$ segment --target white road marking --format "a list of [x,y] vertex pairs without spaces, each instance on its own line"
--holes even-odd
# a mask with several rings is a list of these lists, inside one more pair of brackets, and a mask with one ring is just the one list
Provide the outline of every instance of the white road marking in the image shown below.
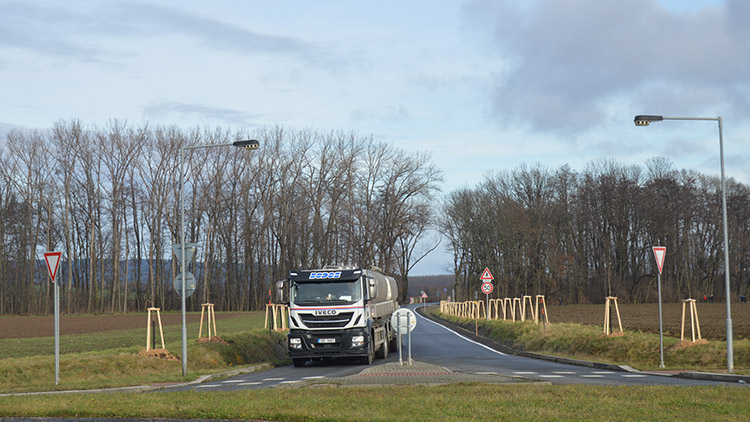
[[629,378],[643,378],[647,377],[646,375],[640,374],[623,374],[622,377]]
[[537,372],[521,371],[515,371],[514,374],[519,375],[537,375]]
[[263,384],[260,382],[245,382],[247,383],[243,383],[237,384],[240,386],[245,386],[258,385]]
[[475,374],[480,375],[499,375],[495,372],[478,372]]
[[596,374],[613,374],[616,372],[608,371],[594,371],[591,373]]
[[306,380],[321,379],[326,377],[324,376],[309,376],[308,377],[304,377],[302,378]]
[[244,381],[244,380],[239,379],[241,380],[227,380],[221,382],[223,383],[240,383]]
[[300,380],[293,380],[289,381],[283,381],[279,384],[291,384],[300,382]]
[[207,385],[198,385],[197,388],[212,388],[219,387],[219,385],[217,384],[209,384]]
[[419,314],[415,314],[421,319],[437,325],[442,328],[469,342],[482,347],[492,352],[502,356],[507,356],[506,354],[493,349],[485,345],[478,342],[472,340],[446,327],[442,325],[423,317]]
[[571,371],[554,371],[551,373],[555,374],[568,375],[573,375],[577,374],[577,372]]
[[539,375],[539,377],[544,378],[564,378],[564,376],[562,375]]
[[604,378],[604,375],[600,375],[596,374],[597,375],[580,375],[581,377],[588,378]]
[[266,378],[261,381],[281,381],[287,379],[285,378]]

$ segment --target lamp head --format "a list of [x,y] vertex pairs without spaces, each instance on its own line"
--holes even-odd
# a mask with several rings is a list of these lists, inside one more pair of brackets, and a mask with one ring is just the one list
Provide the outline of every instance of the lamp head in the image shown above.
[[655,115],[636,115],[634,119],[634,122],[636,126],[648,126],[651,122],[656,121],[661,121],[663,120],[663,116]]
[[238,147],[243,147],[249,150],[257,150],[259,147],[259,142],[256,140],[240,140],[242,141],[237,141],[233,142],[233,146]]

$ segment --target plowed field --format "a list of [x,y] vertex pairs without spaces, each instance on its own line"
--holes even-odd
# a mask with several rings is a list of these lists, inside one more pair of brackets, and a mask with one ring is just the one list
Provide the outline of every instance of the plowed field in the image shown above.
[[[566,305],[560,306],[548,304],[549,322],[568,322],[584,324],[597,325],[603,328],[605,305]],[[619,309],[624,331],[637,330],[645,332],[658,333],[658,325],[659,321],[658,304],[620,304]],[[695,303],[702,337],[707,339],[726,340],[726,303]],[[750,339],[750,303],[733,303],[731,309],[733,339]],[[680,338],[682,317],[682,303],[663,303],[663,324],[665,335]],[[686,307],[685,318],[685,335],[689,340],[691,331],[689,307]],[[617,328],[617,317],[613,308],[612,319]]]
[[[147,324],[147,316],[143,314],[132,314],[128,315],[60,316],[60,334],[64,335],[111,331],[138,328],[145,328]],[[0,339],[17,338],[46,337],[54,336],[54,316],[44,316],[42,317],[0,317]],[[161,313],[162,326],[181,324],[181,313]],[[200,313],[187,313],[186,318],[187,323],[200,323]],[[216,313],[216,320],[239,315],[241,313]]]

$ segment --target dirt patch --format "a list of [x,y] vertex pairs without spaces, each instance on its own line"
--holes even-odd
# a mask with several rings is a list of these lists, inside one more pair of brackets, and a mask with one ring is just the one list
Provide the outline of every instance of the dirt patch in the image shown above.
[[[112,331],[139,328],[145,328],[147,324],[147,314],[115,315],[60,316],[60,334],[65,335]],[[42,337],[54,336],[54,316],[34,317],[13,317],[0,317],[0,339]],[[182,321],[181,313],[161,313],[162,325],[179,325]],[[200,313],[186,313],[186,323],[200,323]],[[216,313],[216,319],[229,318],[245,314],[238,312],[231,312],[227,313]]]
[[708,344],[708,341],[705,339],[701,339],[694,342],[690,340],[683,340],[679,342],[669,349],[673,351],[682,350],[695,346],[699,345]]
[[[605,304],[589,305],[547,305],[550,323],[561,322],[567,322],[600,326],[603,330]],[[623,329],[627,331],[636,330],[653,333],[659,333],[659,314],[657,303],[650,304],[620,304],[619,308]],[[726,303],[697,303],[696,305],[702,338],[726,341]],[[750,303],[732,303],[731,314],[734,339],[750,339]],[[680,338],[682,317],[682,303],[663,303],[663,324],[665,335]],[[691,326],[689,308],[685,312],[685,327],[684,335],[687,339],[691,338]],[[613,307],[612,321],[617,329],[617,318]]]
[[140,357],[145,357],[158,358],[167,360],[172,361],[179,361],[181,360],[172,354],[172,353],[165,349],[153,349],[147,350],[143,349],[136,355]]
[[202,337],[197,340],[197,343],[217,343],[225,345],[226,345],[230,344],[225,341],[219,336],[214,336],[210,337]]

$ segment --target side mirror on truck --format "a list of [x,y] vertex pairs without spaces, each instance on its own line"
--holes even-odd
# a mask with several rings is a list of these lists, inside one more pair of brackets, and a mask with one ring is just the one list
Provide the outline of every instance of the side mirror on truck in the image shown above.
[[288,284],[288,280],[280,280],[276,282],[276,301],[280,303],[289,303]]

